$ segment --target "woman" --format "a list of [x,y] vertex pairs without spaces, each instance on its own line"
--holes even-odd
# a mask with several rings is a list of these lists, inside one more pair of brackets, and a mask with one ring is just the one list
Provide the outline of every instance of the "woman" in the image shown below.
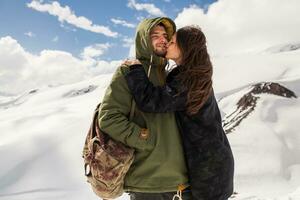
[[229,143],[222,127],[220,112],[216,101],[212,87],[212,66],[206,46],[206,38],[199,28],[192,26],[188,26],[179,29],[169,42],[166,57],[175,61],[177,65],[168,75],[164,86],[155,86],[149,81],[143,68],[138,61],[128,61],[124,63],[129,65],[130,70],[125,76],[129,88],[139,109],[145,112],[175,112],[177,123],[182,137],[192,194],[194,199],[209,200],[224,200],[230,197],[233,191],[233,182],[234,162],[232,152]]

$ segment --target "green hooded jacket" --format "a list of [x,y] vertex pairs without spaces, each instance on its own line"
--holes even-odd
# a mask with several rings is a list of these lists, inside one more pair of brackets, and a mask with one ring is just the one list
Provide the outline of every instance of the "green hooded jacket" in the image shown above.
[[[134,161],[125,177],[124,187],[125,191],[158,193],[165,192],[176,191],[179,185],[188,186],[188,181],[187,172],[181,138],[177,126],[174,113],[144,113],[135,108],[133,120],[129,121],[129,115],[133,98],[129,90],[124,75],[130,70],[125,66],[120,66],[116,71],[106,92],[100,108],[99,117],[99,125],[101,129],[115,139],[135,149],[135,157]],[[164,74],[164,67],[166,64],[166,60],[153,54],[153,50],[149,36],[151,28],[162,22],[165,26],[170,39],[176,29],[174,22],[167,18],[155,18],[153,19],[146,19],[139,24],[136,35],[136,58],[141,61],[146,71],[149,69],[151,53],[153,55],[151,72],[149,78],[154,85],[164,85],[164,78],[161,74]],[[140,136],[141,128],[147,128],[150,134],[145,138]]]

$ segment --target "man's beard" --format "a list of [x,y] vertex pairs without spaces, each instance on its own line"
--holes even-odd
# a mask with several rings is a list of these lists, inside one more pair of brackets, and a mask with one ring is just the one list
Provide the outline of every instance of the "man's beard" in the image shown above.
[[154,51],[155,55],[156,55],[160,57],[164,57],[163,58],[166,56],[167,52],[166,50],[163,50],[155,48]]

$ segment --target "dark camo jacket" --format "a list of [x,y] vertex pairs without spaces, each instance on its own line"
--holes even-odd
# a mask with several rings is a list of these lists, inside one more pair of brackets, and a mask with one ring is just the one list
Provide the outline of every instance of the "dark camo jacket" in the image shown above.
[[137,104],[138,108],[145,112],[175,112],[177,123],[182,137],[191,188],[194,199],[209,200],[224,200],[230,197],[233,191],[234,160],[230,145],[222,126],[221,117],[219,109],[213,92],[197,114],[190,116],[186,114],[185,105],[187,96],[185,91],[178,96],[177,95],[180,85],[175,78],[179,71],[177,67],[168,74],[165,86],[155,86],[149,81],[143,68],[138,65],[132,65],[130,69],[129,73],[124,76]]

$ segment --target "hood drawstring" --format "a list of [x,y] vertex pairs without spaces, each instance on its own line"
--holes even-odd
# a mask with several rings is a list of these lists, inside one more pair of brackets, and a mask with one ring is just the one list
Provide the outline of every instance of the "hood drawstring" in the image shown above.
[[150,63],[147,75],[148,75],[149,78],[150,76],[152,66],[153,56],[153,54],[151,54],[150,61]]
[[182,191],[181,190],[177,190],[177,194],[175,194],[172,199],[172,200],[176,200],[177,197],[178,199],[179,200],[183,200],[182,197]]
[[179,187],[178,188],[177,193],[173,196],[172,200],[176,200],[176,198],[179,200],[183,200],[182,197],[182,191],[187,187],[185,185],[181,184],[177,186]]

